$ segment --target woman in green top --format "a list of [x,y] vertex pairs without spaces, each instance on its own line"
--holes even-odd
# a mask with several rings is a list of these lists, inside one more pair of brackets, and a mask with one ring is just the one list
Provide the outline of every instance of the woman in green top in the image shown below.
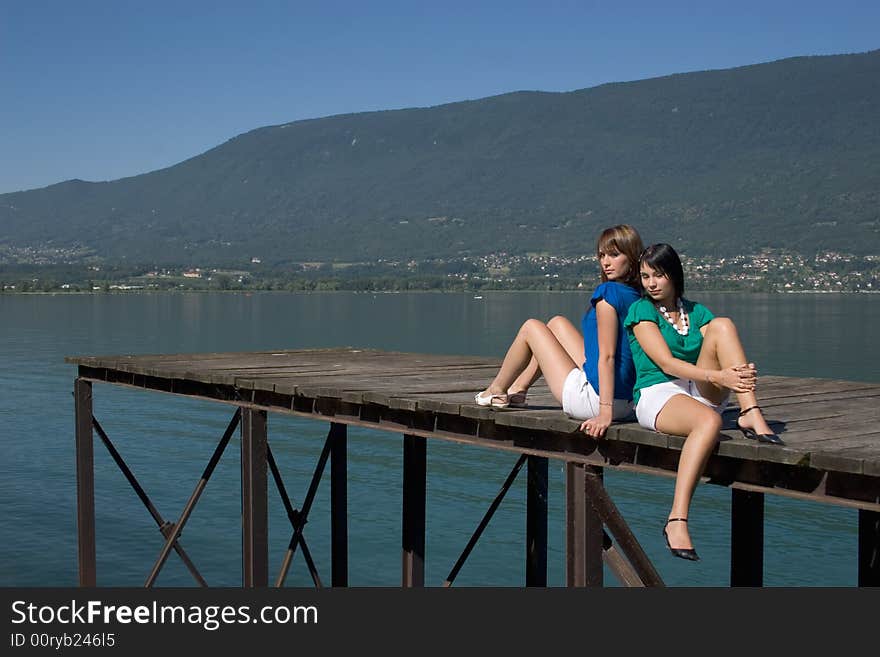
[[730,392],[736,393],[741,410],[736,424],[746,437],[767,443],[782,444],[781,440],[770,430],[757,403],[755,391],[757,373],[754,364],[748,362],[734,323],[726,318],[717,318],[704,306],[683,298],[684,278],[680,257],[669,244],[656,244],[646,248],[640,259],[640,274],[645,296],[631,306],[624,323],[627,328],[637,376],[634,392],[637,419],[641,425],[664,433],[686,437],[680,456],[672,508],[662,533],[673,556],[698,561],[686,526],[690,502],[698,480],[717,442],[722,424],[721,415]]

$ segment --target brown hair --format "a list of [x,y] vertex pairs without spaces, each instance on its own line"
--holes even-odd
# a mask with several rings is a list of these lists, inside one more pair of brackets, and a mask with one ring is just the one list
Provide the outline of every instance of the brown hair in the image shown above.
[[[637,231],[631,225],[623,224],[607,228],[601,233],[597,241],[597,255],[599,251],[607,252],[612,249],[624,254],[628,258],[629,270],[623,282],[635,288],[640,289],[639,259],[643,249],[642,239]],[[602,283],[608,281],[603,270],[601,274]]]

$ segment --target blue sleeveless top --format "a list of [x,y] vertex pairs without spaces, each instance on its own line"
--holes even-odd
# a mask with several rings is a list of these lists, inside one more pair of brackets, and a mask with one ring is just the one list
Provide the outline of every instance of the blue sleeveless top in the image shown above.
[[614,366],[615,380],[614,399],[633,400],[633,390],[636,378],[632,355],[624,321],[631,305],[641,297],[640,292],[631,286],[613,281],[609,281],[598,285],[590,300],[591,306],[582,319],[582,333],[584,337],[585,359],[583,366],[586,377],[597,393],[602,393],[599,389],[598,364],[599,351],[597,333],[596,304],[603,299],[616,310],[618,321],[618,327]]

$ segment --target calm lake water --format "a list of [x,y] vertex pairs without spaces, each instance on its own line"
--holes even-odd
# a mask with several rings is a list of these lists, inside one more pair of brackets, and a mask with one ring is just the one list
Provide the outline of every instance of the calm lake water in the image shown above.
[[[77,584],[72,383],[77,369],[63,362],[66,355],[210,352],[348,346],[419,352],[501,356],[523,319],[564,314],[579,323],[587,293],[483,293],[480,300],[469,294],[166,294],[22,296],[0,295],[0,500],[5,516],[0,535],[0,586],[69,586]],[[691,297],[736,321],[749,354],[761,373],[877,381],[878,352],[872,328],[880,323],[880,295],[741,295],[695,292]],[[227,406],[95,384],[94,412],[163,516],[176,520],[232,414]],[[349,428],[350,583],[355,586],[397,586],[400,580],[401,435]],[[671,558],[659,533],[672,497],[672,479],[607,472],[606,486],[667,583],[674,586],[727,586],[729,573],[729,490],[719,486],[699,486],[692,509],[692,535],[703,560],[696,564]],[[858,512],[849,509],[766,496],[765,584],[771,586],[855,586]],[[428,445],[427,585],[440,586],[516,460],[513,455],[431,440]],[[140,586],[163,545],[155,524],[96,437],[96,497],[99,586]],[[210,585],[240,586],[240,503],[238,442],[234,437],[183,533],[182,543]],[[455,582],[459,586],[520,586],[524,580],[524,475],[520,475]],[[269,439],[294,505],[301,505],[328,428],[324,423],[269,415]],[[550,461],[549,583],[564,584],[564,473],[561,463]],[[322,483],[304,534],[324,581],[329,581],[329,485]],[[276,575],[290,534],[283,508],[270,482],[270,578]],[[173,553],[158,580],[159,586],[190,586],[193,580]],[[312,585],[299,550],[286,584]]]

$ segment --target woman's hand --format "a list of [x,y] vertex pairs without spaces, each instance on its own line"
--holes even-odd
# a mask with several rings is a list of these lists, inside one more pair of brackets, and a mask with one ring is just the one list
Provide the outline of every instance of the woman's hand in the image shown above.
[[755,365],[752,363],[742,365],[729,367],[720,371],[718,380],[714,382],[737,393],[751,392],[755,390],[757,375]]
[[603,410],[599,416],[585,420],[580,426],[580,430],[586,434],[594,438],[599,438],[604,436],[607,429],[612,424],[612,419],[611,412]]

